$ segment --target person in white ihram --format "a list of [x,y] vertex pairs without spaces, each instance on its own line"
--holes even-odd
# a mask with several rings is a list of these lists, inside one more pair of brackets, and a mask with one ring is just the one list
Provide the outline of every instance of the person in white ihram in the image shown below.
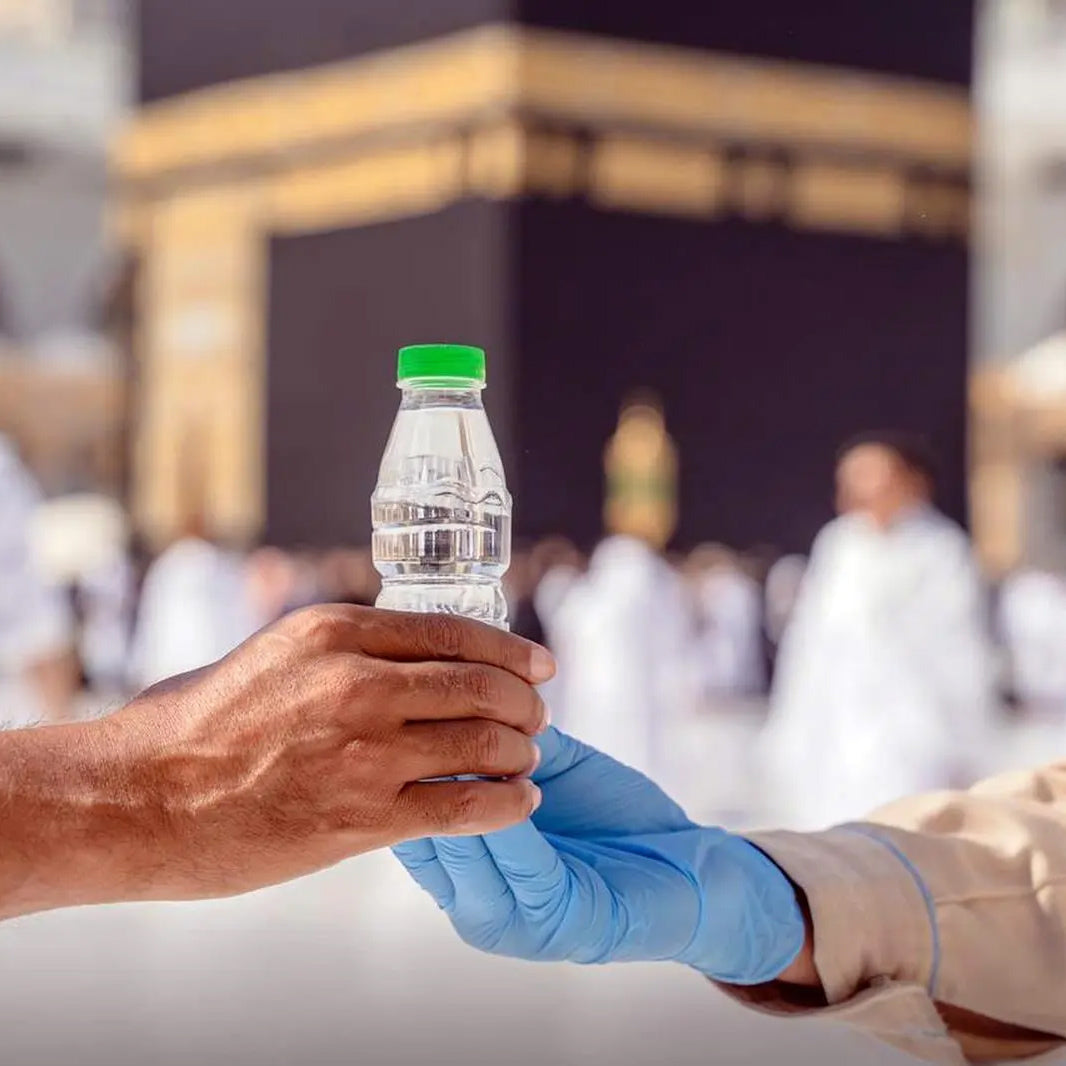
[[1061,720],[1066,704],[1066,581],[1060,573],[1035,569],[1023,569],[1008,575],[1001,585],[996,621],[1007,652],[1014,695],[1026,710]]
[[673,761],[664,747],[674,723],[693,705],[693,636],[681,579],[655,549],[637,537],[616,534],[603,540],[592,554],[587,573],[576,581],[558,612],[557,628],[565,634],[560,682],[567,729],[620,760],[650,775],[671,771]]
[[783,808],[799,827],[815,827],[860,817],[865,811],[903,795],[952,784],[977,772],[994,708],[994,668],[981,585],[965,533],[933,506],[934,470],[923,443],[903,435],[883,434],[860,439],[842,449],[836,473],[838,517],[818,534],[793,618],[781,644],[764,744],[769,779],[782,791]]
[[708,545],[696,550],[690,560],[698,569],[693,584],[696,612],[699,622],[698,650],[700,679],[703,692],[712,699],[751,696],[765,691],[766,680],[762,649],[762,592],[756,580],[744,570],[739,559],[727,549],[719,546]]
[[188,521],[185,535],[176,540],[152,562],[144,581],[128,669],[130,683],[136,690],[212,662],[228,653],[270,619],[260,617],[254,607],[248,575],[240,557],[217,546],[204,536],[202,520],[196,515]]
[[50,584],[39,571],[31,550],[29,531],[32,518],[42,497],[39,488],[7,440],[0,435],[0,724],[21,724],[42,718],[60,720],[70,713],[75,679],[71,655],[73,626],[72,612],[61,591]]

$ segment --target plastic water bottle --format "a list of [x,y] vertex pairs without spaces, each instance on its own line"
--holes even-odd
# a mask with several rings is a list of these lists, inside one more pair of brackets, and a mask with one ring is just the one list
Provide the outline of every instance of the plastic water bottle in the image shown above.
[[512,498],[507,490],[501,458],[480,397],[485,384],[485,352],[471,346],[435,344],[401,348],[398,359],[398,383],[403,397],[381,463],[377,486],[372,496],[373,560],[383,582],[377,605],[386,609],[459,614],[507,629],[507,605],[500,582],[510,563]]

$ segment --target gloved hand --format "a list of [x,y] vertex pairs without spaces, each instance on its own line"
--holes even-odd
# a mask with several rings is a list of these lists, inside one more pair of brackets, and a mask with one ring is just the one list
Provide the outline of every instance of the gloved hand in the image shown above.
[[532,821],[483,837],[425,839],[400,845],[394,851],[415,879],[436,900],[466,943],[488,952],[527,959],[600,963],[627,960],[677,960],[725,983],[755,984],[774,979],[796,958],[805,940],[805,924],[792,885],[777,866],[747,841],[721,830],[696,826],[664,792],[641,774],[551,728],[540,739],[543,760],[533,776],[544,797]]

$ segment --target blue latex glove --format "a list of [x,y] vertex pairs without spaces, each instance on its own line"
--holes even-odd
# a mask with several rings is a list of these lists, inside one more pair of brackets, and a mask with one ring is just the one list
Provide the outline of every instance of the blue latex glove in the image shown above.
[[466,942],[486,952],[528,959],[593,963],[629,960],[676,960],[718,980],[738,984],[755,984],[774,979],[797,957],[805,939],[805,924],[792,885],[777,866],[747,841],[722,830],[696,826],[666,794],[643,775],[551,728],[540,740],[543,758],[534,776],[544,798],[532,821],[489,836],[413,841],[393,849],[413,877],[434,898]]

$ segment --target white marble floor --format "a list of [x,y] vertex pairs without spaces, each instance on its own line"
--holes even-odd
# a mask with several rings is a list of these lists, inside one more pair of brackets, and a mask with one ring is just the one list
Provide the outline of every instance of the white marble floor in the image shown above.
[[0,1061],[6,1066],[368,1066],[422,1063],[671,1066],[675,1064],[852,1063],[889,1066],[907,1061],[899,1054],[827,1024],[766,1019],[738,1008],[691,971],[661,964],[587,968],[533,965],[483,956],[459,943],[442,917],[387,854],[375,854],[294,884],[229,901],[87,909],[31,917],[0,925]]
[[[855,1063],[885,1066],[906,1061],[900,1054],[820,1021],[781,1021],[747,1013],[690,971],[667,965],[586,968],[526,964],[482,956],[458,942],[445,921],[387,853],[363,857],[301,882],[229,901],[94,908],[36,916],[0,925],[0,1066],[405,1066],[409,1063],[580,1066],[672,1066],[676,1064]],[[734,808],[749,823],[760,798],[744,794],[745,762],[759,717],[744,711],[708,718],[680,748],[709,753],[670,785],[695,816],[709,819]],[[1064,757],[1066,734],[1057,723],[1005,728],[996,758],[1005,769]],[[774,822],[773,812],[759,811],[754,821]]]

